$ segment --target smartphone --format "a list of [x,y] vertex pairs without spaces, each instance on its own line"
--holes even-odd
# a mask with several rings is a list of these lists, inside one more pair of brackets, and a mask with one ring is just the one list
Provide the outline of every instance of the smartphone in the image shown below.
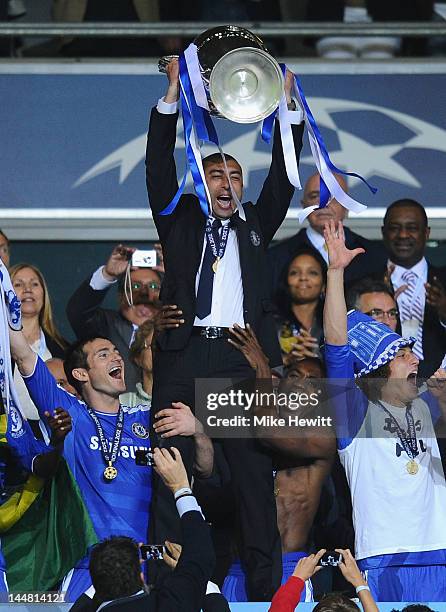
[[156,250],[137,250],[133,253],[132,258],[131,265],[135,267],[145,267],[152,268],[157,265],[157,254]]
[[342,554],[335,551],[326,551],[319,561],[318,565],[323,567],[330,566],[336,567],[343,561]]
[[153,451],[151,450],[136,450],[135,453],[135,461],[136,465],[143,466],[152,466],[153,464]]
[[161,545],[141,545],[140,550],[141,558],[145,560],[162,560],[165,552],[165,546]]

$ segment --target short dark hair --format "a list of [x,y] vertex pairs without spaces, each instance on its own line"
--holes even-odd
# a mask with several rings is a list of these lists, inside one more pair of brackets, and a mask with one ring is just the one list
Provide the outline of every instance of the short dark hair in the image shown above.
[[313,609],[313,612],[358,612],[360,609],[355,602],[350,599],[345,594],[339,593],[330,593],[325,595]]
[[[435,612],[430,607],[424,604],[420,604],[414,603],[416,604],[410,604],[404,607],[401,611],[402,612]],[[394,609],[390,612],[401,612],[398,610]]]
[[[223,163],[223,161],[222,157],[220,153],[213,153],[203,158],[202,162],[205,169],[206,165]],[[230,154],[224,153],[225,158],[226,162],[230,161],[234,161],[236,163],[241,167],[241,166],[237,159],[236,159],[232,156]]]
[[348,309],[358,309],[359,300],[362,295],[368,293],[384,293],[388,295],[393,299],[395,299],[393,290],[382,280],[378,280],[368,277],[367,277],[355,283],[352,287],[348,289],[346,299]]
[[144,586],[141,577],[141,570],[139,548],[136,542],[129,537],[121,536],[113,536],[102,541],[93,548],[90,558],[89,569],[93,585],[96,591],[95,597],[102,602],[130,596],[141,590]]
[[101,339],[110,341],[108,337],[98,335],[87,337],[81,339],[70,345],[66,351],[64,363],[64,370],[69,384],[73,386],[80,395],[82,391],[82,383],[73,377],[72,371],[77,368],[89,369],[88,360],[87,362],[88,356],[85,350],[85,346],[89,343],[97,339]]
[[393,209],[397,208],[410,207],[417,208],[421,212],[426,228],[428,225],[428,220],[427,215],[425,209],[422,204],[421,204],[415,200],[409,198],[400,199],[395,201],[388,206],[385,214],[383,222],[384,226],[386,225],[388,218],[389,214]]
[[289,373],[296,369],[296,366],[305,362],[310,363],[316,366],[320,369],[321,373],[321,378],[325,377],[326,373],[325,366],[321,358],[316,357],[305,357],[301,359],[292,360],[289,365],[285,369],[285,376],[288,377]]

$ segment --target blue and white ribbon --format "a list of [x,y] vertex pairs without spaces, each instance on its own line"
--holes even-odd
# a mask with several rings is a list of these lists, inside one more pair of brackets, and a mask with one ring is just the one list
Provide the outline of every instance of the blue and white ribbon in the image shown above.
[[376,193],[377,189],[369,184],[362,176],[356,173],[343,171],[333,164],[331,160],[319,129],[306,99],[301,85],[297,77],[294,77],[294,92],[298,101],[299,105],[303,110],[305,123],[307,128],[310,145],[315,162],[323,183],[327,189],[321,190],[321,197],[319,206],[304,208],[298,218],[302,222],[311,212],[317,208],[322,208],[326,206],[328,202],[327,197],[327,190],[328,190],[332,197],[349,210],[357,213],[364,211],[367,207],[363,204],[355,200],[342,189],[335,177],[333,173],[356,177],[366,184],[372,193]]
[[[364,211],[367,207],[350,196],[341,188],[333,173],[357,177],[363,181],[374,194],[377,189],[373,187],[359,174],[344,171],[335,166],[331,160],[317,124],[306,99],[301,85],[298,79],[294,76],[293,93],[302,112],[307,129],[311,151],[320,177],[320,194],[319,205],[311,206],[301,210],[298,214],[300,223],[317,208],[324,208],[333,197],[347,209],[357,213]],[[277,113],[280,124],[281,137],[286,169],[289,181],[297,188],[301,189],[294,143],[292,136],[291,124],[296,122],[295,116],[300,118],[300,114],[288,110],[284,93],[277,110],[264,120],[262,128],[262,139],[269,143],[271,138],[273,121]],[[284,64],[280,64],[285,77],[287,68]]]

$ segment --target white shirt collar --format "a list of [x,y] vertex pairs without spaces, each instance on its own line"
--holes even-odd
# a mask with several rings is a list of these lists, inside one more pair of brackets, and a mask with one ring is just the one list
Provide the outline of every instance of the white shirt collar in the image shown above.
[[[223,220],[224,219],[218,219],[221,223],[223,227],[229,223],[230,223],[232,216],[228,218]],[[212,213],[209,217],[210,220],[213,221],[217,219]]]
[[323,236],[317,232],[310,226],[306,229],[307,235],[307,236],[310,241],[318,250],[322,250],[324,247],[325,241]]
[[141,382],[137,382],[136,384],[136,388],[137,392],[140,396],[146,400],[150,400],[153,398],[148,394],[146,393]]
[[412,268],[405,268],[401,266],[393,264],[389,258],[388,262],[388,266],[395,265],[395,268],[391,276],[392,282],[397,285],[402,284],[402,275],[409,270],[415,273],[419,278],[421,277],[427,281],[428,264],[424,256],[420,261],[415,264]]

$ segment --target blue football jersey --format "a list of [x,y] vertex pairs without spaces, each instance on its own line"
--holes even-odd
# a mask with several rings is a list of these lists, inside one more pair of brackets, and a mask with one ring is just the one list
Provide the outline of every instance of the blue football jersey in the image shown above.
[[[149,518],[149,509],[151,498],[151,468],[135,465],[135,450],[149,450],[150,407],[142,404],[132,408],[124,407],[124,422],[119,453],[115,464],[118,474],[114,480],[106,481],[103,475],[106,465],[103,458],[100,443],[95,424],[89,415],[85,403],[59,387],[42,360],[38,357],[33,375],[23,378],[42,419],[45,411],[52,412],[59,407],[67,411],[72,419],[72,430],[65,439],[63,454],[78,485],[97,534],[100,539],[114,535],[122,535],[134,538],[137,542],[146,541]],[[95,411],[110,447],[114,436],[118,415]]]

